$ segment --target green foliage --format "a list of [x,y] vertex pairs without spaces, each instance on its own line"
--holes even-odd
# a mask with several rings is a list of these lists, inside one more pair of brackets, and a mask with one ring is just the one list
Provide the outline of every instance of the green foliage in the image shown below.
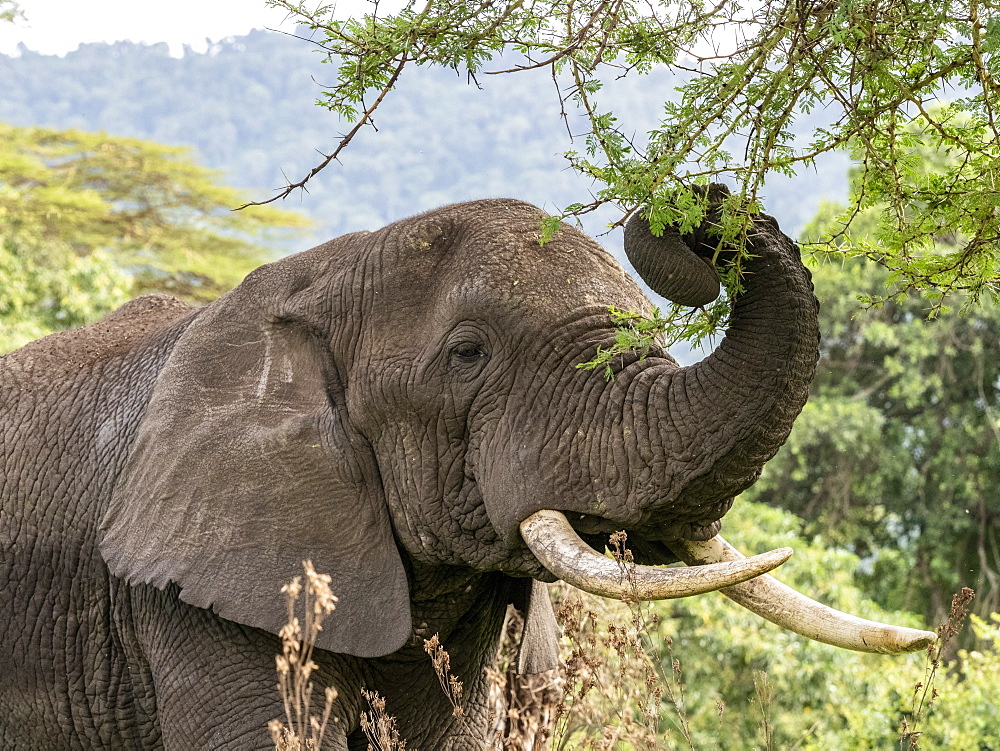
[[[834,254],[867,257],[892,272],[886,279],[890,294],[865,295],[866,304],[881,304],[888,297],[919,289],[933,305],[931,315],[943,312],[945,292],[965,292],[964,304],[975,304],[984,292],[997,293],[995,239],[984,234],[1000,207],[995,192],[982,189],[995,180],[998,161],[975,146],[977,140],[989,137],[980,124],[956,103],[923,108],[925,114],[906,124],[900,133],[881,133],[872,141],[887,153],[898,153],[898,162],[873,164],[871,156],[855,148],[860,165],[851,171],[852,203],[835,214],[832,204],[824,207],[824,217],[807,232],[820,252],[830,252],[830,244],[836,246]],[[957,136],[951,140],[937,122],[947,122]]]
[[23,12],[13,0],[0,0],[0,22],[12,22],[19,18],[23,18]]
[[[885,224],[879,251],[903,288],[969,289],[975,295],[996,289],[1000,218],[992,185],[998,157],[997,107],[1000,89],[996,82],[1000,25],[979,3],[921,1],[890,5],[872,0],[848,3],[790,1],[766,4],[750,12],[727,0],[709,10],[695,0],[562,3],[550,0],[469,3],[465,0],[429,0],[419,8],[414,3],[397,13],[336,20],[329,5],[314,10],[290,0],[269,0],[310,25],[339,73],[320,103],[359,126],[366,124],[408,67],[436,65],[476,75],[547,69],[555,82],[556,106],[565,113],[567,101],[583,112],[589,125],[584,150],[566,153],[572,167],[598,184],[592,202],[572,204],[565,212],[580,215],[610,202],[630,211],[639,205],[650,205],[654,215],[669,214],[670,221],[697,222],[700,216],[692,185],[725,179],[737,183],[740,199],[727,213],[743,227],[757,209],[759,192],[767,174],[792,174],[832,149],[850,148],[861,165],[863,189],[853,197],[856,210],[883,203],[898,221]],[[623,76],[650,74],[661,66],[694,73],[678,84],[678,97],[664,101],[660,123],[639,139],[635,126],[598,102]],[[919,149],[957,153],[954,166],[939,173],[927,171],[913,155]],[[796,121],[833,103],[829,116],[804,144],[793,132]],[[959,233],[962,247],[954,258],[940,258],[933,239],[944,230]],[[932,108],[927,105],[950,85],[964,94],[946,107]],[[510,50],[523,55],[514,65],[487,65]]]
[[625,311],[612,306],[608,308],[611,324],[616,328],[615,343],[606,349],[598,346],[593,360],[577,364],[578,369],[592,370],[602,368],[606,380],[613,380],[613,364],[623,356],[637,354],[641,360],[647,356],[651,348],[658,345],[668,347],[684,338],[690,339],[695,346],[700,346],[703,339],[709,337],[718,329],[720,321],[728,315],[728,305],[715,303],[704,309],[690,310],[678,305],[672,305],[668,315],[663,317],[658,307],[653,307],[649,316],[633,311]]
[[[858,311],[857,295],[879,296],[891,274],[887,270],[856,259],[839,266],[824,264],[814,269],[814,283],[821,302],[821,357],[810,400],[778,455],[766,465],[760,481],[747,493],[748,497],[787,508],[809,521],[808,532],[836,545],[847,546],[866,560],[859,579],[884,606],[923,613],[939,621],[948,610],[947,594],[967,585],[977,590],[976,612],[983,616],[1000,608],[1000,333],[1000,306],[988,301],[965,313],[928,319],[927,312],[942,301],[917,294]],[[943,301],[963,308],[964,300],[952,297]]]
[[593,360],[575,365],[579,369],[593,370],[602,367],[606,380],[612,380],[614,372],[612,365],[616,360],[626,354],[637,353],[640,359],[645,358],[651,347],[659,343],[664,335],[671,330],[676,311],[667,319],[662,318],[659,308],[654,307],[648,317],[634,311],[624,311],[610,305],[608,309],[612,325],[617,328],[614,346],[604,349],[598,346]]
[[[1000,667],[1000,614],[972,621],[982,650],[958,652],[958,660],[940,662],[933,674],[926,653],[895,656],[856,653],[814,642],[773,625],[717,594],[641,605],[641,609],[586,596],[570,615],[589,614],[589,629],[580,631],[581,619],[566,618],[567,604],[574,602],[561,593],[567,682],[566,716],[557,728],[555,748],[734,749],[759,748],[854,751],[900,748],[905,727],[919,729],[921,748],[999,748],[1000,740],[995,693]],[[787,511],[740,499],[726,518],[726,536],[748,552],[791,546],[796,554],[774,573],[780,580],[836,608],[880,621],[919,628],[927,625],[911,613],[882,609],[854,581],[862,562],[857,556],[803,536],[803,521]],[[661,696],[660,709],[649,706],[649,698]],[[928,690],[923,711],[916,711],[926,686]]]
[[[696,748],[747,748],[764,742],[759,704],[755,704],[754,672],[765,672],[773,697],[767,710],[774,748],[826,748],[849,749],[890,748],[899,735],[902,712],[915,683],[922,678],[924,657],[920,654],[896,657],[855,653],[813,642],[766,622],[720,596],[712,595],[657,605],[663,610],[653,644],[671,643],[670,652],[682,662],[686,704]],[[822,542],[808,542],[801,537],[801,521],[789,513],[740,499],[726,518],[726,536],[748,552],[790,545],[796,554],[774,574],[783,581],[832,606],[864,617],[921,628],[922,624],[913,615],[881,611],[853,582],[859,559]],[[670,654],[663,648],[662,659],[670,659]],[[725,706],[720,718],[719,701]]]
[[87,255],[78,255],[66,243],[42,241],[29,235],[6,231],[0,240],[0,283],[4,291],[0,298],[0,354],[57,330],[87,324],[130,299],[133,281],[116,266],[110,253],[101,248]]
[[[973,286],[967,294],[943,295],[933,287],[907,297],[884,292],[906,282],[877,249],[892,238],[886,227],[895,221],[892,206],[882,200],[860,210],[826,204],[806,230],[806,239],[855,248],[881,262],[880,266],[855,259],[839,265],[823,264],[814,270],[823,335],[821,357],[810,400],[789,439],[748,495],[792,510],[809,520],[810,532],[851,548],[866,559],[862,580],[885,606],[920,611],[937,620],[948,610],[945,594],[966,585],[978,591],[974,611],[984,616],[1000,608],[1000,470],[1000,308],[992,298],[971,304],[983,287]],[[919,174],[934,180],[967,164],[954,150],[933,152],[914,148],[907,178],[898,187],[917,191]],[[957,222],[955,231],[935,235],[933,260],[917,262],[930,274],[949,273],[944,266],[961,265],[969,247]],[[865,194],[868,172],[858,169],[852,176],[856,194]],[[933,222],[935,207],[929,205],[925,216],[911,216],[913,222]],[[845,231],[846,215],[855,215],[850,231]],[[952,308],[960,309],[961,315],[937,315]]]
[[960,650],[957,663],[935,684],[940,695],[934,708],[931,723],[922,738],[928,748],[983,749],[1000,749],[1000,704],[996,700],[997,686],[1000,686],[1000,614],[992,613],[987,620],[971,615],[972,626],[981,648],[976,650]]
[[186,150],[98,133],[0,126],[0,274],[5,294],[0,300],[0,350],[7,350],[52,331],[90,322],[139,292],[164,291],[196,302],[208,300],[237,283],[247,271],[266,260],[266,251],[258,242],[272,230],[301,226],[303,218],[289,212],[266,209],[238,215],[229,209],[243,198],[237,191],[215,184],[215,174],[188,161]]

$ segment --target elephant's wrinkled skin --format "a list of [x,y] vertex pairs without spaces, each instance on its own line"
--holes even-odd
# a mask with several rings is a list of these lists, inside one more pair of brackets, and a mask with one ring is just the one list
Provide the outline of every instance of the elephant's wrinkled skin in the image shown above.
[[[749,486],[786,437],[806,397],[818,353],[817,306],[796,248],[767,217],[757,221],[744,283],[727,336],[711,358],[685,369],[660,350],[620,362],[614,380],[575,367],[615,338],[607,307],[649,310],[641,290],[601,247],[568,225],[540,246],[538,208],[512,200],[487,200],[442,208],[372,232],[349,235],[254,271],[239,287],[201,310],[161,296],[138,298],[96,325],[40,340],[0,359],[0,557],[0,747],[23,749],[121,748],[269,748],[266,722],[282,715],[273,667],[285,607],[278,590],[312,558],[318,571],[331,573],[340,603],[321,634],[317,683],[338,688],[332,748],[364,747],[358,728],[362,686],[382,693],[411,749],[478,748],[484,721],[485,667],[493,661],[508,603],[528,612],[525,670],[547,669],[553,657],[551,610],[539,580],[552,579],[520,538],[519,524],[539,509],[562,510],[595,546],[608,532],[625,528],[640,563],[675,561],[663,540],[711,538],[734,495]],[[421,645],[436,632],[451,655],[452,671],[465,683],[466,716],[455,721]]]

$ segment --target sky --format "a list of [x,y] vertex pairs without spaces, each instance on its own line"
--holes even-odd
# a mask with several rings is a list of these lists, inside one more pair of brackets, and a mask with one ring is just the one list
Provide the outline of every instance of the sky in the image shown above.
[[[201,52],[207,47],[206,38],[215,41],[231,36],[244,34],[254,28],[292,30],[293,24],[285,22],[285,12],[265,6],[264,0],[171,0],[167,2],[143,2],[135,0],[15,0],[27,18],[14,24],[0,23],[0,53],[14,54],[20,42],[33,51],[60,55],[74,50],[82,43],[127,40],[150,43],[167,42],[173,55],[181,55],[185,43]],[[338,0],[337,5],[341,14],[371,12],[372,4],[366,0]]]

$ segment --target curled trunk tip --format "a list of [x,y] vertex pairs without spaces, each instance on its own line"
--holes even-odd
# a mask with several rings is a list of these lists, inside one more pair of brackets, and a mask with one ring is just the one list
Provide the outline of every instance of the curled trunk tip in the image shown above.
[[642,212],[636,212],[624,226],[624,248],[629,261],[639,275],[653,291],[671,301],[685,306],[698,307],[709,304],[718,297],[721,291],[720,278],[711,261],[698,255],[686,244],[676,228],[668,226],[659,238],[651,233],[648,217]]

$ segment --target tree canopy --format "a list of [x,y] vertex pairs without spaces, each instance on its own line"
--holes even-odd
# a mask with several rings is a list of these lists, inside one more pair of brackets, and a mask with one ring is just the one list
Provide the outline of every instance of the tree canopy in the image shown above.
[[17,4],[11,0],[0,0],[0,22],[12,22],[16,19],[23,16],[23,13]]
[[245,198],[242,192],[217,184],[215,173],[191,162],[185,149],[98,133],[14,127],[0,123],[0,273],[5,293],[0,303],[0,352],[55,330],[88,323],[139,292],[164,291],[196,302],[211,299],[240,281],[248,271],[268,259],[269,253],[261,243],[268,233],[304,226],[305,220],[297,214],[264,206],[249,213],[231,211],[231,207]]
[[[948,595],[964,585],[976,589],[975,611],[984,616],[1000,609],[1000,454],[1000,306],[990,300],[970,309],[961,293],[940,298],[922,291],[866,310],[858,310],[857,295],[878,296],[884,291],[889,271],[859,258],[843,264],[821,264],[813,272],[823,334],[819,363],[810,398],[785,445],[766,466],[760,480],[746,495],[790,510],[809,521],[808,532],[855,551],[866,560],[861,576],[885,606],[920,611],[932,622],[940,622],[949,610]],[[829,236],[843,207],[827,206],[807,230],[806,235]],[[877,212],[858,217],[859,241],[868,242],[877,229]],[[934,306],[966,307],[965,315],[926,316]]]
[[[878,260],[893,270],[893,291],[927,287],[967,291],[973,298],[998,289],[1000,211],[994,186],[998,161],[996,108],[1000,102],[997,50],[1000,45],[1000,18],[977,0],[925,0],[840,2],[833,0],[778,0],[750,5],[724,0],[709,8],[694,0],[651,3],[634,0],[509,0],[505,2],[430,0],[390,13],[336,20],[329,5],[314,10],[292,0],[269,0],[309,25],[338,73],[320,102],[354,125],[316,170],[338,157],[412,66],[443,66],[466,74],[468,80],[488,86],[487,75],[547,69],[552,76],[552,106],[563,112],[575,105],[587,115],[586,150],[566,152],[572,167],[595,180],[593,196],[565,207],[566,215],[579,215],[611,202],[627,216],[641,207],[649,213],[654,232],[666,223],[699,223],[704,207],[690,187],[698,183],[724,180],[737,188],[727,211],[742,217],[758,210],[758,194],[766,176],[809,168],[819,155],[833,149],[849,149],[863,169],[845,217],[878,204],[886,219]],[[679,74],[676,89],[655,91],[663,103],[661,123],[643,134],[602,104],[602,94],[624,76],[645,76],[666,66]],[[829,115],[806,139],[795,137],[794,123],[822,107]],[[950,153],[949,163],[926,170],[914,151]],[[839,244],[835,252],[871,256],[871,249]],[[732,240],[747,228],[746,221],[725,223]],[[959,240],[945,250],[935,240],[945,231]],[[522,56],[514,64],[496,62],[513,51]],[[310,180],[316,169],[302,181],[288,183],[288,192]]]

